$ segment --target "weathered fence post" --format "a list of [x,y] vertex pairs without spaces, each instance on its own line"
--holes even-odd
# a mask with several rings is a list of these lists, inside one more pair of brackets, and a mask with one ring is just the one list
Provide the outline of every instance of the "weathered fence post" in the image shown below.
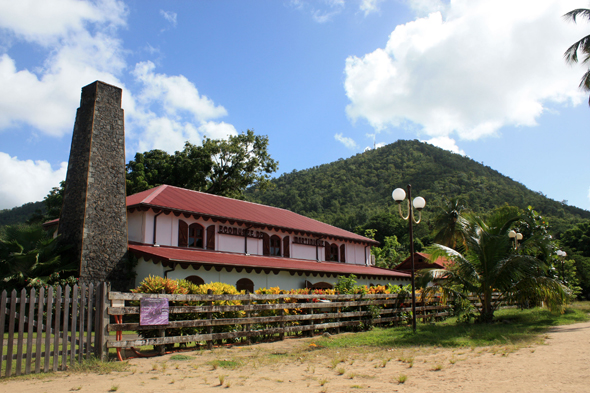
[[3,290],[0,296],[0,354],[0,377],[2,376],[3,362],[4,344],[5,322],[5,316],[7,312],[6,302],[7,298],[7,290]]
[[17,353],[16,374],[17,376],[21,375],[22,364],[23,354],[23,341],[24,335],[25,315],[27,299],[26,290],[24,287],[21,291],[19,313],[19,327],[18,334]]
[[100,311],[99,318],[97,321],[98,325],[98,329],[95,333],[96,337],[96,342],[95,349],[97,358],[103,361],[108,360],[108,355],[107,338],[109,334],[108,329],[108,325],[110,321],[110,318],[108,314],[108,293],[110,289],[106,282],[100,283],[100,290],[99,303],[96,308]]
[[[279,333],[279,338],[280,340],[284,340],[285,336],[284,330],[285,326],[285,324],[284,320],[281,320],[280,324],[279,322],[279,325],[281,329],[281,333]],[[282,318],[283,317],[285,316],[285,312],[284,307],[281,307],[279,310],[279,314]],[[282,305],[284,304],[284,298],[280,298],[279,300],[279,304]]]
[[[37,325],[36,348],[35,373],[40,373],[41,363],[41,350],[43,334],[43,314],[45,299],[45,290],[42,286],[39,291],[37,305],[38,303],[37,318]],[[46,348],[46,354],[49,350],[49,348]],[[49,309],[48,313],[52,312]],[[50,333],[45,334],[51,334]]]
[[[212,326],[213,312],[208,312],[207,314],[209,321],[209,325],[207,328],[207,334],[211,335],[212,333]],[[207,340],[207,349],[212,351],[213,347],[213,341],[211,340]],[[210,297],[213,293],[213,292],[210,288],[207,292],[207,293]],[[213,301],[208,301],[207,303],[211,308],[213,305]]]
[[[53,288],[54,287],[50,286],[47,293],[46,309],[45,332],[45,351],[44,368],[44,372],[48,372],[49,368],[51,349],[51,335],[53,319],[53,301],[54,293]],[[54,335],[58,335],[57,331],[54,331]],[[55,346],[54,351],[58,350]]]
[[33,341],[34,314],[35,306],[34,308],[36,292],[35,288],[30,288],[29,305],[28,315],[27,344],[27,348],[25,370],[25,374],[30,374],[31,368],[32,353]]

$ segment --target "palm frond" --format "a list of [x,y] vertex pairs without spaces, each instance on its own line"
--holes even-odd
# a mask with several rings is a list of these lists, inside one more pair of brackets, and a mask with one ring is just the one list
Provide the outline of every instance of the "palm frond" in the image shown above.
[[575,9],[563,15],[563,18],[567,20],[573,21],[575,23],[577,22],[577,18],[579,17],[583,17],[589,20],[590,20],[590,9],[586,9],[580,8],[579,9]]

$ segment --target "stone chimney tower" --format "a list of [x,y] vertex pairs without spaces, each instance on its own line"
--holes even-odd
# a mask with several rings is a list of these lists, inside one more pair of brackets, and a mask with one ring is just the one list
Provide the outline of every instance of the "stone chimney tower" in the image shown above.
[[125,290],[129,281],[127,269],[127,237],[124,112],[121,108],[122,92],[120,88],[97,81],[82,88],[81,101],[77,113],[74,128],[65,186],[64,197],[58,232],[61,236],[62,242],[72,246],[71,254],[79,264],[80,281],[85,283],[107,281],[111,282],[114,289]]

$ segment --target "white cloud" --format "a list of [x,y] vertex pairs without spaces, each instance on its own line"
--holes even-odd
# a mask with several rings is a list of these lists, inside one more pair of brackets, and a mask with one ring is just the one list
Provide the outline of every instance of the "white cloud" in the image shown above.
[[345,146],[350,149],[356,149],[358,146],[356,142],[351,138],[347,137],[344,137],[342,133],[334,134],[334,138]]
[[[362,57],[351,56],[346,60],[345,75],[345,89],[350,102],[346,111],[352,121],[364,119],[378,131],[391,127],[423,126],[422,132],[432,137],[441,137],[455,134],[462,139],[476,139],[492,134],[504,125],[533,126],[548,102],[580,104],[585,96],[576,88],[583,72],[581,67],[571,67],[565,64],[562,54],[569,45],[585,35],[584,30],[587,26],[578,26],[564,22],[560,15],[580,5],[580,0],[480,0],[456,0],[447,5],[443,13],[434,12],[425,17],[396,27],[390,36],[385,48],[380,48]],[[440,1],[410,1],[415,8],[431,9],[443,6]]]
[[172,24],[173,28],[177,26],[177,14],[173,12],[169,11],[160,10],[160,13],[164,18],[165,19]]
[[224,139],[231,135],[238,135],[233,125],[223,122],[213,121],[228,114],[223,106],[217,105],[209,98],[200,94],[194,84],[182,75],[176,76],[155,73],[155,66],[150,60],[137,64],[132,73],[137,81],[142,84],[142,89],[135,97],[135,106],[132,110],[126,109],[126,115],[129,120],[126,131],[128,136],[137,141],[137,150],[142,151],[154,149],[164,150],[170,153],[182,149],[184,142],[189,141],[194,144],[199,144],[204,135],[216,139]]
[[67,162],[62,162],[59,169],[53,170],[47,161],[36,161],[28,160],[22,161],[5,153],[0,152],[0,182],[0,209],[6,209],[21,205],[28,202],[43,200],[51,189],[59,184],[59,182],[65,179],[67,168]]
[[[194,84],[182,75],[175,76],[156,73],[153,62],[145,61],[129,67],[124,58],[128,52],[118,35],[118,30],[126,25],[127,10],[123,2],[112,0],[83,1],[77,0],[29,1],[0,0],[0,35],[2,42],[0,49],[0,132],[4,129],[37,131],[42,135],[61,137],[72,132],[76,111],[80,101],[80,91],[83,86],[98,80],[123,88],[123,108],[125,112],[127,152],[131,155],[138,150],[162,149],[171,153],[182,148],[186,140],[199,144],[204,135],[217,139],[238,134],[233,125],[217,120],[227,114],[226,109],[200,93]],[[0,203],[17,204],[42,199],[52,187],[65,177],[65,171],[60,179],[45,161],[18,161],[7,156],[1,158],[14,167],[14,171],[0,175]],[[39,66],[29,69],[19,67],[19,50],[12,51],[16,42],[28,49],[33,49],[45,57]],[[121,81],[129,68],[141,88],[139,92],[126,88]],[[35,180],[29,186],[22,180],[26,170],[32,173],[29,177],[35,179],[44,177],[49,180],[44,182]],[[164,11],[162,16],[174,25],[176,21],[176,14]]]
[[74,0],[55,0],[49,1],[27,0],[0,0],[0,28],[13,34],[18,38],[45,46],[56,44],[58,40],[86,31],[86,23],[105,24],[111,26],[121,26],[125,24],[126,9],[123,2],[112,0],[101,0],[94,2]]
[[334,17],[342,12],[345,8],[346,4],[344,0],[326,0],[320,1],[290,0],[289,5],[305,13],[309,13],[314,21],[318,23],[325,23],[331,21]]
[[[1,4],[0,28],[31,44],[49,45],[48,54],[42,67],[34,70],[18,69],[15,60],[8,53],[0,54],[0,83],[2,90],[0,97],[0,129],[11,127],[23,124],[33,126],[42,133],[59,137],[72,131],[73,125],[73,117],[79,102],[80,88],[98,79],[112,84],[121,85],[116,76],[121,73],[125,66],[121,42],[112,33],[112,29],[122,25],[125,9],[120,3],[112,1],[100,1],[95,4],[76,1],[59,0],[51,7],[47,8],[48,2],[9,2]],[[94,22],[97,30],[92,34],[83,27],[90,22]],[[56,23],[49,23],[47,17],[54,17]]]
[[359,7],[360,10],[363,11],[365,16],[366,16],[371,13],[380,11],[379,10],[379,4],[384,0],[361,0]]
[[448,137],[444,136],[442,137],[438,137],[423,141],[430,144],[463,156],[467,155],[463,150],[458,147],[455,140]]

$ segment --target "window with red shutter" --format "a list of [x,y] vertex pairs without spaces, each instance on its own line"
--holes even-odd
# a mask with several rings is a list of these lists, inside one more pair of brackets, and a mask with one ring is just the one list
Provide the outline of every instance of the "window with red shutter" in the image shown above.
[[215,225],[210,225],[207,229],[207,249],[210,250],[215,250]]
[[187,247],[188,245],[188,229],[189,227],[187,223],[182,220],[179,220],[178,239],[178,246],[181,247]]
[[290,240],[289,236],[285,236],[283,239],[283,256],[286,258],[290,258]]

